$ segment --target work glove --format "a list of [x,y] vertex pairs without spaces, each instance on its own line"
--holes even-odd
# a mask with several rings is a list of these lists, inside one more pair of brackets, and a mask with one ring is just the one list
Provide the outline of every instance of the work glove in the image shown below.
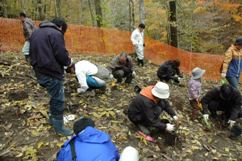
[[173,116],[173,119],[176,121],[178,121],[178,116],[174,115],[176,116]]
[[203,117],[204,121],[207,122],[208,121],[209,115],[208,114],[204,114]]
[[221,77],[224,78],[226,77],[226,73],[221,73]]
[[86,92],[86,90],[82,88],[78,88],[77,91],[77,93],[82,93]]
[[111,75],[110,73],[109,78],[112,80],[114,78],[112,73]]
[[229,125],[230,130],[234,125],[236,122],[237,121],[230,120],[228,121]]
[[169,132],[171,132],[175,130],[175,125],[173,125],[169,123],[167,123],[166,126],[166,130]]
[[133,78],[134,77],[136,76],[136,72],[134,70],[132,73]]

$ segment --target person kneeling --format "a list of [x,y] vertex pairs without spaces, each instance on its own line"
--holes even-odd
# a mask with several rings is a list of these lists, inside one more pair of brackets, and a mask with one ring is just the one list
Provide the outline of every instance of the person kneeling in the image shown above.
[[216,87],[211,90],[203,97],[201,101],[203,110],[203,117],[206,123],[209,117],[209,111],[210,113],[212,118],[217,119],[215,118],[218,118],[217,112],[222,110],[223,114],[222,121],[224,121],[228,123],[230,128],[232,128],[235,124],[237,119],[241,117],[242,117],[242,113],[241,104],[242,101],[240,92],[232,87],[231,85],[225,84],[220,87]]
[[114,77],[117,81],[117,83],[121,83],[124,77],[125,79],[126,77],[125,83],[129,83],[128,84],[132,82],[134,71],[133,73],[133,68],[132,61],[131,57],[126,54],[127,53],[122,52],[122,53],[114,58],[113,59],[109,67],[108,67],[109,69],[112,73]]
[[94,64],[86,60],[82,60],[74,64],[70,67],[66,69],[66,72],[69,73],[75,73],[77,78],[80,85],[80,88],[77,89],[78,94],[79,93],[83,93],[87,91],[89,89],[105,89],[106,85],[106,83],[103,79],[107,80],[112,77],[109,71],[105,68],[101,66],[97,65]]
[[139,94],[133,99],[128,108],[128,116],[129,120],[135,124],[144,134],[149,136],[150,132],[148,128],[153,127],[161,131],[165,130],[169,132],[174,131],[175,129],[174,125],[160,120],[160,116],[163,111],[165,111],[176,121],[178,121],[178,118],[176,114],[169,104],[169,102],[165,99],[168,99],[170,94],[169,90],[169,86],[165,83],[161,82],[157,82],[155,86],[149,86],[141,90],[140,94]]
[[183,78],[183,77],[181,73],[179,68],[180,66],[180,60],[176,59],[177,60],[169,60],[160,65],[160,66],[157,71],[157,75],[160,80],[160,81],[165,82],[169,82],[167,81],[172,80],[176,83],[180,83],[181,78]]

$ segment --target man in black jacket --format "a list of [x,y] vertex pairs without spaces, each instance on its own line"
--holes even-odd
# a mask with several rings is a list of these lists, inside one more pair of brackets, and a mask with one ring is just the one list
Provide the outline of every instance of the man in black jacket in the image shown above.
[[180,61],[178,60],[169,60],[167,61],[160,65],[160,66],[157,72],[157,75],[161,82],[162,81],[168,82],[169,80],[173,80],[177,83],[179,83],[180,78],[182,78],[182,74],[181,74],[179,69],[180,65]]
[[166,83],[160,82],[159,82],[154,86],[149,86],[141,90],[140,94],[137,95],[132,101],[129,106],[128,111],[128,116],[130,120],[131,121],[143,131],[146,135],[150,135],[149,134],[148,128],[144,131],[141,129],[152,127],[154,127],[160,130],[174,131],[174,125],[169,123],[163,122],[160,118],[161,112],[165,111],[177,122],[178,118],[176,114],[169,104],[169,102],[165,99],[169,98],[170,93],[169,91],[169,87]]
[[51,98],[49,103],[50,105],[49,109],[50,111],[49,121],[53,126],[57,134],[58,133],[67,136],[73,133],[68,129],[64,128],[63,120],[64,106],[64,89],[63,85],[64,73],[64,66],[71,66],[71,60],[67,51],[65,47],[64,38],[64,34],[67,28],[67,25],[64,20],[57,18],[49,22],[43,22],[40,24],[40,28],[34,31],[30,39],[30,62],[35,72],[38,82],[42,87],[46,88]]
[[223,111],[225,118],[224,116],[225,121],[229,123],[230,129],[235,123],[236,119],[242,116],[242,112],[241,105],[242,100],[240,92],[231,86],[227,84],[225,84],[218,88],[214,88],[207,93],[202,99],[201,101],[203,109],[203,116],[205,121],[207,121],[209,116],[209,110],[212,118],[216,118],[217,116],[217,111]]

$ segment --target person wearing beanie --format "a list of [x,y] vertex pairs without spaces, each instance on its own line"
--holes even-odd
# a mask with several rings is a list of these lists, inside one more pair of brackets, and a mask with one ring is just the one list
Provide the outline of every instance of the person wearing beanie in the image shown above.
[[169,80],[173,80],[174,82],[179,83],[181,78],[183,77],[181,73],[179,68],[180,66],[180,60],[176,59],[177,60],[170,60],[166,61],[162,64],[159,67],[157,71],[157,75],[160,81],[164,82],[168,82]]
[[238,85],[240,81],[240,77],[242,70],[242,36],[241,36],[237,38],[234,44],[232,44],[226,52],[225,55],[222,67],[222,71],[221,76],[222,78],[226,78],[231,85],[233,87],[237,89],[238,89]]
[[81,118],[74,123],[73,128],[75,135],[74,137],[64,143],[57,155],[57,161],[111,161],[118,161],[119,159],[119,155],[118,150],[112,142],[112,141],[109,135],[95,128],[95,124],[93,120],[89,118]]
[[28,18],[24,12],[20,12],[19,14],[19,18],[21,21],[23,28],[23,33],[25,38],[25,42],[23,48],[22,47],[22,52],[24,55],[27,62],[29,63],[29,51],[30,45],[29,40],[31,36],[34,31],[35,29],[36,31],[35,23],[29,18]]
[[105,90],[106,84],[105,80],[108,80],[112,78],[113,77],[112,75],[107,68],[103,67],[99,65],[94,64],[86,60],[81,60],[74,64],[70,67],[66,69],[66,72],[69,73],[75,73],[75,74],[80,85],[80,88],[77,89],[78,94],[79,93],[83,93],[87,91],[89,89],[101,89]]
[[112,73],[113,77],[117,80],[117,83],[121,83],[124,77],[125,79],[125,83],[126,83],[130,84],[132,81],[134,73],[133,69],[132,58],[124,52],[121,52],[119,55],[114,58],[113,59],[111,63],[108,67],[108,68]]
[[152,127],[157,129],[160,131],[166,131],[170,132],[175,130],[175,126],[172,124],[168,122],[164,122],[160,119],[160,115],[161,115],[163,111],[165,111],[176,121],[178,121],[178,117],[175,112],[171,107],[166,99],[168,99],[170,95],[169,86],[165,83],[161,82],[157,82],[156,85],[149,86],[142,89],[140,93],[133,99],[129,105],[128,110],[128,116],[129,120],[135,124],[139,129],[144,134],[151,137],[147,137],[147,139],[152,138],[150,135],[150,130],[148,130]]
[[205,72],[206,71],[198,67],[195,67],[192,71],[192,75],[188,83],[188,93],[190,105],[192,106],[192,116],[194,119],[197,115],[200,109],[200,102],[199,97],[200,99],[202,85],[201,78],[204,74]]
[[225,84],[219,87],[216,87],[206,93],[206,94],[201,100],[203,111],[202,110],[204,120],[207,121],[209,117],[209,113],[211,117],[215,119],[219,118],[217,114],[217,111],[221,111],[223,112],[223,116],[222,120],[228,123],[230,128],[232,128],[238,118],[242,117],[242,111],[241,107],[242,99],[240,92],[232,87],[232,86],[228,84]]
[[139,24],[138,28],[137,28],[132,32],[131,37],[132,44],[134,45],[136,51],[137,61],[138,67],[139,65],[144,66],[144,49],[145,45],[144,40],[144,32],[145,26],[142,22],[141,24]]
[[47,90],[50,97],[49,108],[49,122],[54,128],[56,133],[63,135],[68,136],[72,134],[71,130],[64,127],[63,117],[64,109],[64,76],[64,66],[71,66],[72,62],[66,49],[64,39],[64,34],[67,28],[67,25],[63,19],[56,18],[50,22],[44,22],[40,23],[40,28],[35,30],[32,34],[29,40],[31,45],[30,46],[30,63],[32,66],[34,71],[37,78],[37,82],[43,87]]

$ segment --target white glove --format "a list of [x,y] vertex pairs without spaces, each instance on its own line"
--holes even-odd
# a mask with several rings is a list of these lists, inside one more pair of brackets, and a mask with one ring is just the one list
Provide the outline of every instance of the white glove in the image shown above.
[[236,122],[237,121],[229,120],[228,123],[229,123],[229,127],[232,128]]
[[178,117],[177,116],[173,116],[173,118],[176,122],[178,119]]
[[77,93],[82,93],[86,92],[86,90],[82,88],[78,88],[77,91]]
[[203,117],[205,121],[207,121],[209,117],[209,115],[208,114],[204,114]]
[[109,77],[111,79],[113,79],[114,78],[112,74],[110,74]]
[[224,78],[226,77],[226,73],[221,73],[221,77]]
[[170,132],[175,130],[175,125],[173,125],[169,123],[167,123],[166,126],[166,130]]
[[132,73],[133,78],[134,77],[136,76],[136,72],[134,70]]

